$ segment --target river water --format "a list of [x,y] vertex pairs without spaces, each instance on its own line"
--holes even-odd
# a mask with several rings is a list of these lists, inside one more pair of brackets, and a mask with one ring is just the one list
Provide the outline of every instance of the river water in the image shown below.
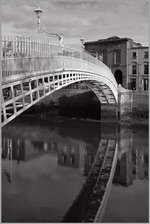
[[92,121],[85,121],[69,119],[65,119],[44,120],[31,117],[19,117],[6,126],[2,129],[2,222],[60,222],[69,209],[80,192],[82,187],[86,180],[98,148],[100,143],[104,139],[110,140],[112,139],[118,141],[118,156],[116,169],[111,190],[104,214],[102,222],[148,222],[148,127],[119,127],[115,124],[103,124]]

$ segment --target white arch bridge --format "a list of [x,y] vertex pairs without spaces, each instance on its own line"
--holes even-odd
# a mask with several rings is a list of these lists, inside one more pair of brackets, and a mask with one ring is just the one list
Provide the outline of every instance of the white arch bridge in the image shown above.
[[1,43],[2,47],[2,92],[1,113],[2,117],[1,122],[3,126],[30,107],[57,90],[76,82],[84,82],[97,96],[102,104],[118,104],[118,87],[114,76],[109,68],[101,62],[86,52],[81,52],[65,46],[53,45],[44,41],[27,37],[15,37],[13,38],[3,38]]

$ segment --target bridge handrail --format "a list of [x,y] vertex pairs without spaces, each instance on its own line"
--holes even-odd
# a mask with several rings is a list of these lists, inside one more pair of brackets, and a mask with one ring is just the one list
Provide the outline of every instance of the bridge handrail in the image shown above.
[[[2,40],[2,51],[3,55],[2,55],[5,60],[12,58],[29,56],[30,55],[32,55],[32,58],[34,54],[36,56],[40,55],[41,57],[41,54],[48,55],[52,54],[51,51],[53,47],[58,49],[60,50],[61,49],[64,57],[64,52],[65,54],[65,56],[72,56],[76,58],[79,58],[86,61],[99,65],[103,66],[107,69],[109,68],[105,65],[99,60],[92,56],[89,52],[81,51],[78,50],[70,47],[53,44],[51,44],[47,41],[42,41],[39,39],[25,37],[21,37],[15,36],[17,37],[3,37]],[[74,52],[79,53],[79,56],[70,55],[69,53],[76,53]],[[83,56],[88,56],[88,58],[84,59],[86,58]],[[65,52],[65,50],[67,50],[70,52]],[[66,54],[68,53],[69,55]]]
[[[31,52],[33,57],[33,54],[37,56],[38,55],[42,56],[41,55],[41,53],[45,55],[50,54],[50,51],[52,46],[57,48],[65,50],[66,49],[70,51],[70,53],[74,53],[77,52],[81,54],[82,55],[88,55],[91,60],[92,63],[96,64],[100,62],[100,61],[91,55],[90,53],[81,51],[78,50],[70,47],[53,44],[51,44],[47,41],[42,41],[39,39],[25,37],[21,37],[15,36],[17,37],[6,37],[2,38],[2,46],[3,50],[2,50],[4,58],[11,57],[15,57],[29,55],[30,55]],[[45,49],[45,45],[49,47]],[[41,47],[38,46],[41,45]],[[108,67],[106,66],[105,66],[106,68]],[[32,48],[32,52],[31,50]],[[35,46],[32,46],[33,45]]]
[[[5,76],[5,72],[8,76],[10,75],[14,72],[15,75],[15,71],[11,71],[11,62],[13,65],[13,59],[15,64],[16,63],[18,59],[18,62],[22,63],[26,61],[28,64],[28,60],[36,58],[40,58],[47,57],[51,58],[55,56],[69,57],[79,59],[95,65],[99,66],[109,73],[110,79],[114,80],[114,77],[110,69],[102,62],[87,52],[78,50],[67,46],[64,46],[56,44],[51,44],[48,40],[44,40],[35,38],[27,37],[18,37],[20,36],[12,37],[8,37],[4,36],[6,37],[2,37],[2,67],[3,77]],[[19,65],[21,67],[16,67],[12,69],[16,70],[19,68],[19,69],[23,67],[22,71],[18,69],[18,74],[23,73],[25,72],[24,67]],[[35,67],[32,69],[36,71]],[[117,89],[117,85],[115,82],[116,87]]]

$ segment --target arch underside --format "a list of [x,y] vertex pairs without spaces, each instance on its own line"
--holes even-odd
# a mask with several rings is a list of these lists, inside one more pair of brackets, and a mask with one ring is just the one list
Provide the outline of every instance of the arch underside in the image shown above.
[[38,102],[54,92],[62,88],[74,83],[82,81],[94,92],[102,104],[117,104],[117,91],[115,92],[112,90],[111,85],[107,79],[100,75],[77,71],[59,71],[59,72],[43,74],[30,76],[20,80],[18,79],[14,79],[2,85],[2,108],[1,113],[2,117],[1,121],[3,127],[5,125],[8,123],[20,114]]
[[101,104],[115,104],[116,102],[115,98],[114,97],[113,93],[109,87],[103,82],[95,81],[86,81],[83,83],[85,83],[87,87],[88,85],[89,90],[90,88],[92,92],[93,91],[99,100]]

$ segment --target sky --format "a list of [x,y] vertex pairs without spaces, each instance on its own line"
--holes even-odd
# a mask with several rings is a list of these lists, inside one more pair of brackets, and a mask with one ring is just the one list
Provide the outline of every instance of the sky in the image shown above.
[[64,33],[64,44],[76,48],[81,48],[80,39],[83,38],[87,41],[94,41],[105,38],[112,37],[110,36],[128,37],[132,39],[136,42],[140,42],[144,46],[148,46],[149,12],[149,0],[1,0],[1,31],[2,35],[20,35],[32,33],[36,28],[36,17],[34,11],[38,5],[43,11],[41,18],[41,24],[42,28],[49,32],[54,33]]

